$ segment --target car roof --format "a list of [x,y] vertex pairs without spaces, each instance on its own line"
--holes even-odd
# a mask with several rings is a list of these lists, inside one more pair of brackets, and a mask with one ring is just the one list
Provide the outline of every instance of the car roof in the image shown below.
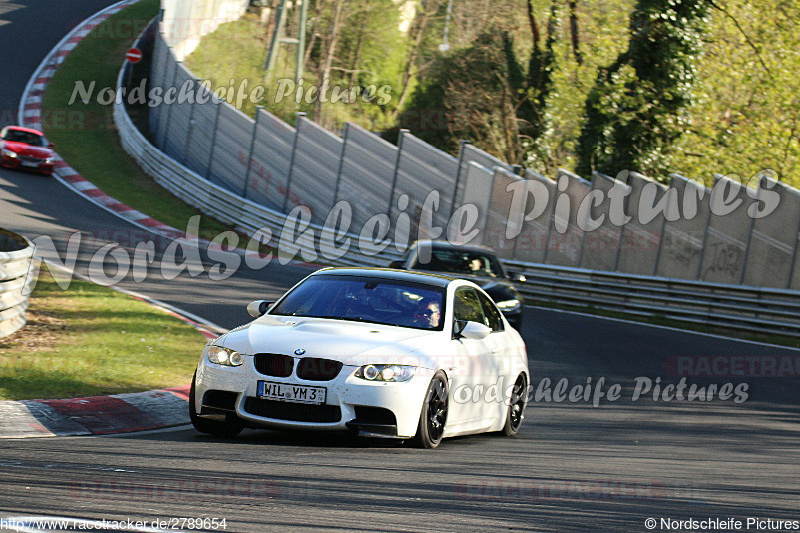
[[418,247],[423,246],[432,246],[433,249],[440,250],[447,250],[469,252],[475,252],[486,253],[494,255],[497,255],[495,251],[489,247],[475,244],[455,244],[448,241],[419,241],[414,244]]
[[11,130],[15,130],[20,131],[37,134],[38,135],[43,136],[42,132],[34,129],[21,126],[8,126],[7,128]]
[[459,279],[454,277],[439,274],[416,272],[386,268],[353,268],[344,267],[340,268],[326,268],[318,271],[311,275],[323,274],[330,275],[353,276],[371,277],[389,280],[416,283],[421,283],[443,288],[445,288],[452,282]]

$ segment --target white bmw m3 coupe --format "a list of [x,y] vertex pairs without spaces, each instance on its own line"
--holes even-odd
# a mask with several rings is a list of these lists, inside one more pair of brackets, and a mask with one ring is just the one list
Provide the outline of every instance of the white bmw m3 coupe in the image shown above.
[[434,448],[446,437],[496,431],[512,437],[520,430],[530,381],[525,343],[487,295],[471,281],[442,276],[387,269],[331,268],[317,271],[296,285],[277,302],[255,301],[247,309],[257,319],[212,341],[204,348],[192,383],[189,406],[192,423],[198,431],[219,436],[235,436],[245,427],[293,430],[349,430],[366,437],[381,437],[400,440],[412,439],[419,447]]

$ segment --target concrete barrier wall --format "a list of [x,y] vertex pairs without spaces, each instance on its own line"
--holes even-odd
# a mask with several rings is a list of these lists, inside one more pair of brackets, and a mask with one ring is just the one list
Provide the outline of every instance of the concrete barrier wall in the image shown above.
[[257,120],[255,138],[250,140],[252,149],[249,154],[245,145],[239,149],[240,157],[247,165],[246,171],[249,182],[247,198],[274,210],[282,210],[288,187],[288,177],[291,169],[293,147],[296,133],[296,129],[261,108],[257,114]]
[[515,213],[510,210],[513,193],[509,191],[516,184],[524,184],[524,180],[518,176],[500,167],[495,167],[487,220],[485,228],[485,244],[494,249],[502,259],[512,259],[516,240],[507,238],[507,230],[517,233],[521,230],[524,214],[520,211]]
[[626,200],[630,197],[631,187],[620,181],[596,172],[592,178],[592,197],[584,209],[583,225],[586,230],[583,236],[580,267],[588,269],[611,271],[616,269],[620,247],[623,226],[622,221],[617,219],[625,212]]
[[630,274],[649,275],[655,274],[665,221],[664,210],[656,209],[660,205],[675,204],[671,211],[677,210],[677,192],[640,174],[633,172],[628,175],[627,185],[631,187],[631,194],[627,199],[626,214],[631,217],[622,230],[617,271]]
[[321,224],[324,222],[334,203],[335,190],[342,152],[342,140],[302,115],[298,117],[295,143],[291,166],[288,191],[282,211],[287,212],[298,206],[306,206],[311,210],[313,223]]
[[552,265],[576,267],[580,264],[583,240],[583,231],[578,225],[578,211],[582,202],[591,189],[591,183],[568,171],[561,169],[557,180],[557,194],[554,199],[554,204],[545,262]]
[[[470,162],[465,165],[463,205],[475,205],[477,212],[476,227],[478,231],[475,238],[470,241],[471,243],[488,245],[489,239],[486,234],[487,221],[489,216],[492,193],[494,185],[494,173],[482,166],[474,162]],[[464,242],[457,235],[447,235],[455,242]]]
[[399,210],[400,197],[392,199],[392,184],[397,157],[397,147],[356,125],[348,122],[345,132],[345,139],[341,162],[341,171],[336,189],[336,201],[345,200],[351,203],[353,214],[353,226],[361,229],[376,212],[389,212],[390,202],[394,202],[393,209]]
[[[754,219],[745,269],[744,284],[762,287],[785,288],[790,286],[796,251],[800,217],[800,191],[786,186],[767,175],[761,177],[760,200],[777,203],[776,209],[768,216]],[[773,196],[774,200],[768,198]]]
[[[433,223],[445,227],[448,222],[455,193],[455,178],[457,174],[458,159],[422,141],[406,131],[402,131],[398,145],[400,151],[395,172],[393,195],[395,203],[401,195],[408,195],[410,202],[409,211],[413,219],[416,212],[422,209],[428,194],[436,190],[439,194],[439,205],[433,217]],[[397,211],[396,206],[392,206],[389,213],[390,219]]]
[[[557,190],[555,181],[538,173],[528,170],[525,176],[526,195],[524,203],[524,215],[521,232],[516,238],[514,260],[535,263],[543,263],[546,258],[549,234],[551,230],[552,213]],[[548,199],[547,203],[538,199]]]
[[731,284],[741,284],[754,219],[748,216],[747,212],[750,202],[744,185],[737,181],[724,176],[716,175],[715,184],[710,200],[711,216],[707,227],[703,252],[700,279],[706,281]]
[[657,276],[685,279],[698,279],[699,275],[705,236],[705,229],[708,224],[710,212],[709,205],[710,190],[697,182],[676,174],[672,174],[670,188],[677,192],[679,208],[676,212],[675,204],[668,204],[664,229],[656,271]]

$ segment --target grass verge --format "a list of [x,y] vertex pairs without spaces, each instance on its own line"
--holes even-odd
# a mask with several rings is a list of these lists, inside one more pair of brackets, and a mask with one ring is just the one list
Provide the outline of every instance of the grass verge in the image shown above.
[[[146,23],[159,12],[159,0],[142,0],[111,17],[94,29],[66,58],[48,85],[43,99],[42,118],[44,133],[54,143],[59,154],[84,177],[112,197],[164,223],[185,231],[187,219],[201,212],[178,199],[148,176],[122,148],[113,120],[113,107],[97,103],[97,95],[104,88],[113,88],[126,53]],[[207,239],[231,228],[203,214],[200,235]],[[94,83],[94,90],[90,103],[86,104],[79,98],[68,104],[79,81],[87,88]]]
[[28,324],[14,335],[0,340],[0,400],[71,398],[142,391],[184,385],[189,381],[206,340],[194,328],[174,317],[145,303],[113,290],[75,279],[66,292],[62,290],[43,269],[28,312]]

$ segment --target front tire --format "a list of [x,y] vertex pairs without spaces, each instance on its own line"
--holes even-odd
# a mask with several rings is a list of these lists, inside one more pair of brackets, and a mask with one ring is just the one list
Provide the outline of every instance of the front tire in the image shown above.
[[512,390],[509,406],[503,431],[503,435],[511,437],[516,435],[520,428],[522,422],[527,401],[527,381],[524,374],[520,374],[516,381]]
[[189,409],[191,422],[195,429],[199,432],[219,437],[232,438],[236,436],[242,431],[243,427],[241,423],[227,420],[223,422],[201,418],[198,414],[195,407],[196,387],[196,371],[191,384],[189,398]]
[[436,448],[442,440],[445,429],[449,404],[449,396],[448,385],[445,373],[440,370],[435,374],[430,383],[423,402],[417,433],[412,442],[415,446],[428,449]]

